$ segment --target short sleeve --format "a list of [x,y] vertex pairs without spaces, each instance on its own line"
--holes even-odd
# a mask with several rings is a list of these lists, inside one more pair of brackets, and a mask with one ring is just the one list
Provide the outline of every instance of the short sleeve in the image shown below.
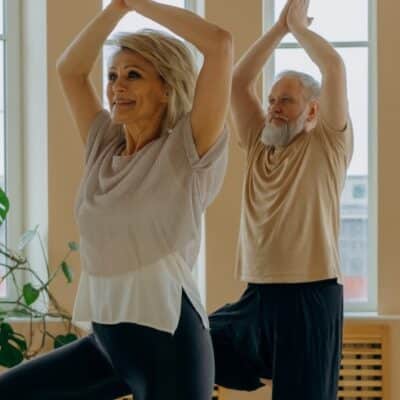
[[247,140],[244,141],[243,139],[238,141],[239,147],[240,147],[245,151],[247,159],[251,158],[251,155],[255,147],[259,144],[261,135],[264,127],[265,125],[265,120],[262,120],[253,126],[248,128],[246,135]]
[[89,129],[87,141],[85,149],[85,163],[90,166],[95,161],[105,148],[106,146],[111,140],[119,129],[119,125],[113,125],[111,119],[109,112],[104,109],[97,113]]
[[176,150],[180,148],[184,151],[188,164],[192,170],[196,185],[199,191],[199,195],[204,208],[207,207],[220,191],[226,171],[228,156],[229,133],[228,129],[225,125],[223,130],[214,144],[201,158],[198,154],[193,135],[190,118],[190,113],[184,115],[173,130],[172,135],[177,135],[173,138]]
[[345,158],[347,168],[351,161],[353,153],[353,130],[352,121],[349,115],[347,121],[345,128],[343,130],[339,131],[331,128],[321,116],[318,120],[316,128],[317,132],[321,135],[323,143],[331,150],[336,152],[340,152]]

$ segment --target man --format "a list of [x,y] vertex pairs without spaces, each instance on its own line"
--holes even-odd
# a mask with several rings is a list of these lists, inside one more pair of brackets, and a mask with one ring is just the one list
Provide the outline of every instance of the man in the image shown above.
[[[345,69],[342,59],[329,43],[308,28],[311,21],[307,16],[309,0],[288,0],[276,24],[248,50],[235,67],[232,97],[232,110],[241,145],[247,157],[237,263],[237,277],[248,283],[247,289],[238,302],[224,306],[210,316],[211,326],[216,362],[216,382],[220,385],[239,390],[255,390],[263,385],[261,379],[272,379],[272,400],[336,400],[341,353],[343,309],[343,295],[338,246],[340,197],[345,181],[346,171],[351,159],[353,142],[351,123],[348,112]],[[268,97],[268,108],[265,112],[256,93],[257,78],[277,45],[288,32],[292,33],[321,71],[322,77],[321,85],[308,75],[292,71],[285,72],[278,76]]]

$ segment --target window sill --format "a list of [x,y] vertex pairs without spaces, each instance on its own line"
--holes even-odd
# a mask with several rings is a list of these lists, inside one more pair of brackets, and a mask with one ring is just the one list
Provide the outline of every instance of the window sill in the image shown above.
[[382,321],[386,320],[389,321],[400,321],[400,315],[395,314],[391,314],[387,315],[383,314],[380,315],[376,312],[345,312],[344,315],[344,319],[347,320],[371,320]]

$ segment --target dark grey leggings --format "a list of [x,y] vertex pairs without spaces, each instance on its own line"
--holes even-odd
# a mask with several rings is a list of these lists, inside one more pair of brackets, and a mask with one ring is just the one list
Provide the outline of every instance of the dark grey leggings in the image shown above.
[[209,332],[203,326],[199,316],[183,292],[181,316],[178,327],[174,335],[131,323],[122,323],[114,325],[93,324],[94,334],[13,368],[0,375],[0,399],[67,400],[110,400],[130,393],[134,393],[134,400],[211,400],[214,378],[214,359]]

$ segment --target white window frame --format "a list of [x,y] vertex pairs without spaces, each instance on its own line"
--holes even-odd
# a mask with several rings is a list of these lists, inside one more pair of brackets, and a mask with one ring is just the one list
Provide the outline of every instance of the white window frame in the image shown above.
[[[368,137],[368,249],[368,302],[364,303],[350,302],[345,302],[344,308],[346,313],[373,312],[377,312],[378,306],[377,296],[378,286],[377,232],[378,223],[377,216],[377,193],[378,189],[377,180],[377,70],[377,26],[376,22],[377,10],[376,0],[368,0],[369,15],[368,28],[369,41],[331,42],[333,46],[342,48],[349,47],[365,47],[369,49],[369,71],[368,84],[369,89],[368,112],[369,117],[368,124],[369,128]],[[273,53],[270,60],[265,67],[263,77],[263,103],[266,107],[266,96],[273,81],[275,74],[274,68],[275,62]],[[275,18],[274,12],[275,8],[275,0],[263,0],[263,31],[265,32],[273,25]],[[297,43],[282,43],[276,48],[281,49],[295,49],[302,48]]]
[[[6,242],[9,247],[15,248],[22,231],[23,217],[23,159],[22,155],[23,143],[21,117],[22,113],[21,102],[21,92],[22,88],[21,81],[21,57],[20,53],[21,45],[21,4],[20,0],[4,0],[4,33],[1,38],[4,44],[4,122],[5,142],[5,184],[7,196],[9,197],[11,206],[6,221]],[[14,287],[9,279],[7,282],[7,292],[5,300],[9,300],[15,298]]]

